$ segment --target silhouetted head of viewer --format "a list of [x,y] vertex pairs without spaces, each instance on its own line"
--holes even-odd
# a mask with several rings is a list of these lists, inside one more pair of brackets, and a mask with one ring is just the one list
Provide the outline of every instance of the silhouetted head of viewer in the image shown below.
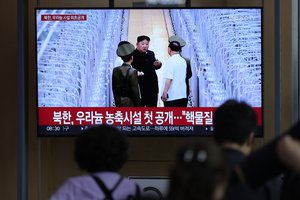
[[175,166],[171,172],[170,177],[171,180],[170,183],[168,199],[171,200],[219,200],[223,199],[225,189],[226,189],[228,178],[228,165],[222,151],[219,146],[212,141],[208,141],[204,142],[191,143],[180,148],[177,154],[176,162]]
[[257,126],[257,116],[255,112],[251,106],[244,102],[239,102],[235,100],[228,100],[216,109],[213,119],[214,127],[214,136],[216,140],[221,146],[225,147],[233,148],[241,151],[247,155],[250,153],[252,146],[253,140]]
[[122,135],[122,134],[116,127],[107,125],[101,125],[90,128],[86,130],[76,138],[75,142],[75,146],[74,153],[75,160],[80,168],[90,173],[105,171],[109,171],[116,172],[120,169],[127,160],[128,156],[128,143],[125,136]]

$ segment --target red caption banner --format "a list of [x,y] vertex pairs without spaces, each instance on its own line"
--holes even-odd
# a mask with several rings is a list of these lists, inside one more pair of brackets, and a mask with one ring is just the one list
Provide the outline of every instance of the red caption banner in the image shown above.
[[[115,108],[117,107],[39,107],[38,112],[39,126],[54,125],[86,125],[103,124],[126,125],[142,125],[146,126],[163,125],[213,125],[213,113],[216,108],[212,107],[204,107],[170,108],[160,107],[156,108],[136,107],[127,108],[123,107]],[[254,108],[258,117],[258,124],[261,125],[261,108]]]
[[41,16],[41,21],[86,21],[87,19],[87,15],[85,14],[44,14],[42,15]]

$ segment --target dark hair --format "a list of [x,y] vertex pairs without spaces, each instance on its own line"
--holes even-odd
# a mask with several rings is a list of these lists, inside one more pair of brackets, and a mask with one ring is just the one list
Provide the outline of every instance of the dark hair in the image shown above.
[[257,116],[255,112],[250,105],[244,102],[238,102],[235,100],[228,100],[219,107],[217,109],[214,114],[213,120],[214,126],[214,136],[217,142],[221,144],[224,142],[232,142],[240,144],[244,144],[246,140],[249,136],[251,132],[255,132],[257,127]]
[[145,35],[142,35],[137,37],[137,42],[142,42],[140,41],[147,40],[149,43],[150,39],[149,37]]
[[219,146],[212,141],[200,141],[181,147],[177,154],[176,164],[174,168],[171,172],[170,179],[170,187],[168,197],[169,200],[199,200],[197,199],[209,200],[213,199],[214,194],[217,187],[224,186],[224,190],[228,179],[228,174],[229,168],[224,155]]
[[121,58],[124,62],[128,62],[131,58],[133,55],[133,53],[130,54],[125,56],[121,56]]
[[169,43],[168,47],[173,51],[180,52],[181,51],[181,47],[179,42],[175,41],[173,41]]
[[119,47],[124,44],[130,44],[130,42],[126,41],[121,41],[118,43],[118,47]]
[[88,172],[93,173],[101,171],[118,171],[123,165],[126,161],[128,157],[128,153],[127,152],[128,148],[128,144],[126,139],[117,128],[109,125],[100,125],[88,129],[83,132],[77,137],[75,141],[75,145],[74,154],[75,160],[80,168]]

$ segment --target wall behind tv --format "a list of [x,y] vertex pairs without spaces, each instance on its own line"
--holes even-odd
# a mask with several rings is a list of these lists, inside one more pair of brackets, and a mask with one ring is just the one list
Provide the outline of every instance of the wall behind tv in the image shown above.
[[[62,184],[66,177],[81,174],[73,160],[72,154],[73,146],[73,138],[36,138],[35,109],[36,98],[32,94],[30,101],[31,112],[30,123],[30,152],[29,156],[30,162],[29,175],[30,173],[30,199],[34,198],[36,194],[39,199],[47,199],[52,192],[60,185]],[[191,138],[153,138],[130,138],[130,159],[121,171],[122,174],[128,176],[167,176],[169,169],[173,163],[173,156],[177,148],[186,141],[191,140]],[[263,65],[264,87],[264,102],[265,114],[264,118],[267,123],[265,123],[265,134],[264,139],[255,139],[255,146],[259,147],[269,140],[274,137],[274,115],[275,111],[274,92],[275,88],[274,69],[274,16],[273,1],[264,1],[264,5],[261,1],[255,1],[250,4],[246,1],[191,1],[192,6],[215,6],[219,7],[228,6],[264,6],[264,61]],[[88,4],[84,1],[76,1],[76,4],[68,1],[40,1],[39,6],[59,7],[63,6],[67,7],[94,6],[101,7],[108,4],[97,4],[95,0]],[[34,94],[35,88],[34,48],[30,48],[29,52],[31,67],[29,75],[30,85],[30,93]],[[34,26],[30,22],[29,44],[34,44]],[[131,6],[138,1],[130,1],[125,5],[126,1],[122,1],[123,3],[119,6]],[[30,12],[29,21],[34,21],[32,9]],[[199,138],[205,140],[210,138]]]
[[1,130],[0,137],[0,163],[1,161],[0,170],[1,177],[0,186],[0,193],[1,199],[17,199],[17,159],[17,9],[17,0],[13,0],[11,1],[0,1],[0,21],[1,25],[0,30],[0,57],[1,63],[0,72],[2,76],[0,80],[1,95],[0,106],[1,110],[0,123]]
[[[28,39],[29,45],[28,51],[29,55],[29,69],[28,73],[29,87],[29,101],[28,106],[29,114],[28,155],[29,199],[34,200],[47,199],[50,195],[63,181],[67,176],[77,175],[81,173],[77,168],[72,158],[73,138],[36,138],[36,101],[35,97],[36,91],[35,84],[34,13],[34,7],[69,7],[88,6],[107,7],[109,2],[96,0],[86,1],[82,0],[73,2],[70,0],[47,0],[37,1],[29,1],[29,35]],[[17,2],[13,0],[11,1],[1,1],[1,12],[0,16],[1,22],[6,25],[1,27],[1,40],[0,56],[2,65],[1,69],[2,75],[0,87],[2,92],[1,99],[2,116],[1,114],[0,155],[1,162],[0,169],[2,180],[0,184],[2,199],[17,199],[17,129],[16,125],[17,119],[17,60]],[[239,0],[218,1],[208,0],[204,1],[198,0],[191,0],[192,6],[264,6],[264,70],[264,102],[265,138],[254,141],[257,148],[274,137],[274,115],[275,111],[274,94],[275,89],[274,70],[274,0],[257,1]],[[122,174],[139,176],[144,175],[167,175],[169,167],[174,163],[172,156],[178,146],[182,144],[185,140],[173,138],[169,139],[165,138],[162,139],[152,138],[146,141],[143,139],[135,138],[130,140],[131,146],[131,159],[121,172]],[[281,0],[282,10],[285,14],[282,18],[281,36],[282,40],[281,51],[281,60],[284,64],[282,71],[281,83],[282,91],[281,100],[283,105],[281,109],[281,126],[283,131],[292,124],[291,113],[292,108],[290,103],[292,97],[291,86],[291,64],[290,57],[291,49],[290,0]],[[134,1],[128,1],[122,0],[130,7]]]

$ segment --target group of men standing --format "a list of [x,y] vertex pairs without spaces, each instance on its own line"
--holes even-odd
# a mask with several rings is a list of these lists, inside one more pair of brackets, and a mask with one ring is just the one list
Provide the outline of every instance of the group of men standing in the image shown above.
[[[112,87],[116,107],[157,107],[159,90],[158,81],[156,70],[162,68],[162,63],[155,57],[155,53],[149,49],[150,38],[146,35],[142,35],[137,37],[136,49],[130,42],[123,41],[118,44],[117,55],[123,60],[114,66],[112,77]],[[189,59],[183,58],[180,54],[182,47],[186,44],[184,40],[178,36],[174,35],[169,38],[168,53],[171,57],[165,61],[163,77],[165,79],[165,83],[161,97],[165,107],[186,107],[188,102],[189,88],[189,79],[192,75]]]

